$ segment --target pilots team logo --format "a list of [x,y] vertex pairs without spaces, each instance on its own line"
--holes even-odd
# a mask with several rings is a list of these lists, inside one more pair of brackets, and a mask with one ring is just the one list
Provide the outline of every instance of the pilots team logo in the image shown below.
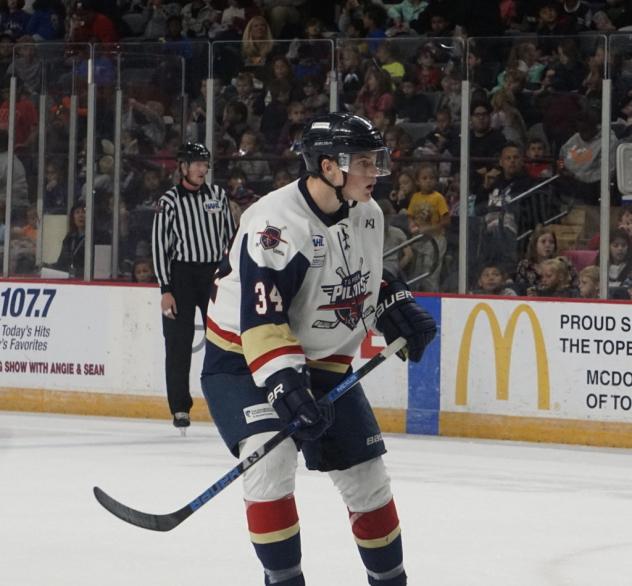
[[258,246],[261,246],[265,250],[273,250],[275,253],[283,255],[283,252],[276,250],[280,243],[287,244],[287,241],[282,238],[282,231],[287,227],[278,228],[267,223],[266,228],[264,230],[257,232],[259,239]]
[[318,306],[317,310],[326,311],[334,311],[336,321],[316,320],[311,326],[320,329],[334,329],[341,323],[351,330],[355,329],[360,319],[365,319],[375,311],[373,305],[364,310],[364,302],[372,293],[366,289],[370,275],[370,271],[362,274],[361,267],[364,259],[360,259],[360,269],[347,275],[342,267],[337,267],[336,272],[341,279],[339,284],[321,286],[321,288],[329,297],[329,303]]
[[524,313],[527,317],[530,325],[534,343],[537,371],[537,401],[538,409],[545,410],[550,409],[550,385],[548,359],[542,329],[538,318],[533,309],[528,305],[523,303],[516,306],[511,313],[504,332],[501,329],[497,316],[489,304],[482,302],[476,305],[470,313],[464,327],[459,350],[457,364],[455,404],[462,406],[466,405],[468,397],[467,390],[469,368],[473,331],[478,316],[482,313],[487,317],[491,332],[493,344],[495,361],[496,395],[497,400],[509,400],[509,379],[514,338],[518,320]]

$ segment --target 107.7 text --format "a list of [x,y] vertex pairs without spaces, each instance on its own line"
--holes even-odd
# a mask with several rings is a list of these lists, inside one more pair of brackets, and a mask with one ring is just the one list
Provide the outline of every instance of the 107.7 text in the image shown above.
[[22,288],[6,288],[0,294],[0,316],[5,317],[8,315],[12,317],[18,317],[23,315],[26,317],[46,317],[56,294],[56,289]]

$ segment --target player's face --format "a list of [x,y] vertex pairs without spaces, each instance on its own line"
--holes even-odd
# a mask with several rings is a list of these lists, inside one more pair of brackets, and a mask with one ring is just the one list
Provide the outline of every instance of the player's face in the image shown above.
[[375,185],[377,181],[377,176],[380,174],[376,164],[377,154],[375,153],[352,154],[347,177],[347,181],[343,189],[344,196],[352,201],[365,202],[370,200]]

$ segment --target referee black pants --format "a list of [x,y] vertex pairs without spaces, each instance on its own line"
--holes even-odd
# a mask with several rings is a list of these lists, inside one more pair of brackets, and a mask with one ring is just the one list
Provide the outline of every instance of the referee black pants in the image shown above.
[[205,328],[207,307],[211,290],[212,278],[218,263],[193,263],[173,262],[171,266],[171,286],[177,309],[176,319],[170,319],[163,316],[162,320],[166,354],[165,364],[167,395],[171,413],[182,412],[189,412],[193,403],[189,386],[189,380],[195,324],[196,308],[201,309],[202,321]]

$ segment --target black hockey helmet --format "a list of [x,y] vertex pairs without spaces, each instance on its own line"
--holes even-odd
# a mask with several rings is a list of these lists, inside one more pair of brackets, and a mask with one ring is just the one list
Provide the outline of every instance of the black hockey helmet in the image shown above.
[[190,163],[196,161],[203,161],[210,162],[210,152],[204,144],[198,143],[186,142],[179,147],[177,152],[176,161]]
[[308,173],[314,175],[321,176],[320,162],[325,158],[335,160],[344,172],[355,172],[351,167],[351,155],[359,153],[376,153],[375,166],[371,170],[362,172],[377,176],[390,175],[390,153],[379,130],[367,119],[347,112],[340,112],[320,115],[308,122],[303,133],[301,149]]

